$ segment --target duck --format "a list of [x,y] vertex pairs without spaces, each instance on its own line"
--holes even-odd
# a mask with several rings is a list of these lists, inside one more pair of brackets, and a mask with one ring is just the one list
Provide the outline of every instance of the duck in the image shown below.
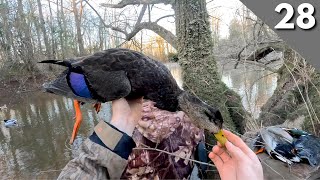
[[255,138],[254,142],[254,146],[264,146],[255,153],[259,153],[265,151],[271,156],[284,162],[290,165],[295,162],[308,162],[311,166],[315,167],[320,165],[320,138],[300,129],[294,128],[286,128],[278,126],[272,126],[266,127],[261,129],[259,135]]
[[17,120],[13,119],[8,119],[4,120],[5,127],[8,127],[6,128],[17,126]]
[[[67,67],[54,81],[42,85],[46,92],[69,97],[81,102],[94,102],[103,103],[122,98],[133,99],[142,97],[145,99],[155,102],[155,106],[160,109],[173,112],[180,111],[185,112],[196,126],[209,132],[215,134],[221,132],[223,121],[222,115],[218,109],[206,103],[198,97],[183,90],[178,86],[175,80],[166,66],[160,62],[139,52],[133,50],[120,48],[113,48],[101,51],[90,55],[63,60],[48,60],[40,61],[39,63],[53,64]],[[82,117],[78,117],[80,112],[76,116],[76,121],[73,133],[77,133]],[[74,140],[72,137],[70,143]]]
[[300,162],[301,158],[296,155],[294,149],[294,144],[293,146],[294,139],[287,131],[280,127],[275,126],[271,126],[269,127],[263,128],[260,130],[260,134],[261,140],[258,141],[263,142],[262,146],[264,146],[263,150],[265,150],[270,156],[280,160],[290,165],[294,162]]

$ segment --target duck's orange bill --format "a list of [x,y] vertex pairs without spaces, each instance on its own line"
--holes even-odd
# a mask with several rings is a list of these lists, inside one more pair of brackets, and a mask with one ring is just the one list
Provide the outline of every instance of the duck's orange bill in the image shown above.
[[73,130],[72,135],[70,140],[70,144],[72,144],[74,141],[79,129],[80,125],[82,121],[82,115],[80,107],[80,102],[76,100],[74,100],[75,116],[75,121]]

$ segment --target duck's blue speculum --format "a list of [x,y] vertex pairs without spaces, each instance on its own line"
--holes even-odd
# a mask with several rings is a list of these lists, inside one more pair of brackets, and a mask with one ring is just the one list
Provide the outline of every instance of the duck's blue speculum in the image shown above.
[[83,74],[75,73],[76,72],[71,72],[69,76],[69,79],[70,85],[75,94],[82,97],[87,98],[92,98],[91,94],[88,88],[85,78]]

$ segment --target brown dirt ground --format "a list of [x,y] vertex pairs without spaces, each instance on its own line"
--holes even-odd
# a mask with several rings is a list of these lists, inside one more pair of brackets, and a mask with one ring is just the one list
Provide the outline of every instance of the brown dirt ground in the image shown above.
[[4,80],[0,81],[0,106],[2,106],[6,104],[7,106],[13,104],[17,103],[21,100],[20,99],[25,97],[30,93],[37,91],[41,91],[41,87],[44,82],[47,81],[39,76],[34,80],[35,79],[29,79],[24,82],[17,80],[12,80],[8,81]]

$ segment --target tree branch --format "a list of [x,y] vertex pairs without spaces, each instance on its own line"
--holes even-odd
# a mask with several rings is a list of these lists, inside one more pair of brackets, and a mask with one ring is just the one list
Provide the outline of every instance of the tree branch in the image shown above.
[[125,7],[129,5],[133,5],[148,4],[161,4],[159,3],[167,4],[171,4],[172,0],[123,0],[118,3],[119,4],[115,4],[101,3],[100,5],[105,7],[114,8],[121,8]]
[[[98,16],[105,27],[120,32],[124,34],[127,41],[131,40],[137,33],[143,29],[147,29],[152,31],[156,33],[169,43],[170,45],[176,49],[177,49],[176,40],[176,36],[171,32],[156,23],[161,19],[171,16],[173,15],[168,15],[158,19],[156,22],[141,22],[142,19],[146,10],[147,6],[146,4],[144,5],[143,6],[138,17],[138,19],[133,29],[130,33],[126,32],[125,30],[118,27],[115,27],[111,25],[107,25],[104,21],[102,17],[100,15],[90,3],[89,4],[87,0],[84,0],[97,15]],[[135,1],[130,1],[131,3],[137,1],[133,0]],[[119,3],[121,3],[127,0],[124,0]],[[142,0],[145,1],[147,0]],[[149,0],[152,1],[154,0]]]
[[137,22],[136,21],[135,27],[140,24],[144,15],[148,5],[143,5],[143,6],[138,17]]
[[122,33],[126,35],[127,37],[128,33],[126,31],[121,29],[122,28],[115,27],[111,25],[107,25],[104,21],[104,20],[94,7],[86,0],[84,0],[96,14],[99,18],[100,20],[106,28],[109,28],[115,31],[121,32]]
[[154,22],[156,23],[162,19],[169,17],[173,17],[175,15],[173,14],[169,15],[168,15],[161,17]]
[[141,23],[133,29],[133,31],[126,36],[126,39],[129,40],[134,37],[137,33],[143,29],[147,29],[152,31],[156,33],[169,43],[170,45],[176,49],[177,49],[176,40],[176,36],[171,32],[154,22],[143,22]]
[[[275,50],[277,50],[281,49],[283,42],[282,40],[274,40],[276,41],[262,42],[258,43],[259,46],[263,45],[263,47],[261,47],[256,50],[257,52],[252,53],[251,52],[251,56],[250,56],[245,59],[252,61],[258,60],[256,55],[259,50],[260,50],[267,47],[271,47]],[[241,49],[237,56],[238,57],[238,61],[236,63],[234,67],[234,69],[236,69],[238,65],[241,60],[242,52],[251,45],[253,45],[253,43],[249,43]]]

